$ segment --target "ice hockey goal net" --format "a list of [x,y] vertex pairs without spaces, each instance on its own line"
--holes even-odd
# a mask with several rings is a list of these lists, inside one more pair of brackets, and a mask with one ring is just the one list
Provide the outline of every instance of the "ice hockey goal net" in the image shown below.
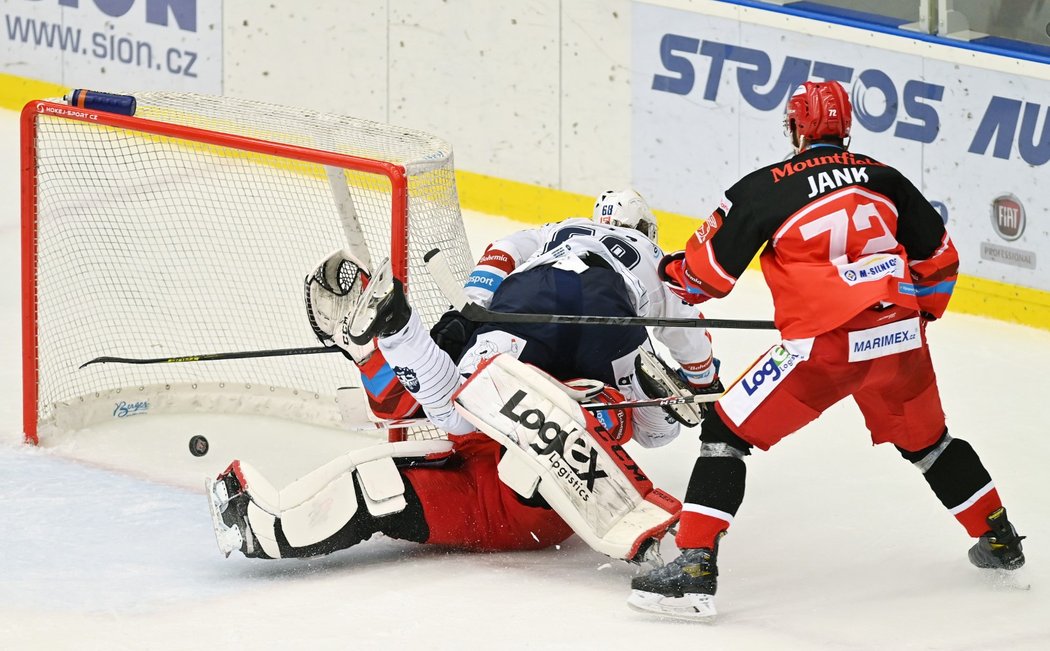
[[24,434],[32,444],[50,428],[75,430],[106,419],[169,411],[258,413],[336,427],[341,426],[335,388],[360,382],[354,367],[339,354],[301,355],[190,363],[80,365],[96,357],[163,358],[212,353],[316,346],[303,306],[303,279],[326,254],[348,244],[341,215],[326,169],[345,180],[373,262],[388,256],[425,323],[432,323],[448,306],[421,265],[424,252],[439,246],[462,277],[472,264],[457,198],[450,145],[426,133],[349,117],[228,98],[177,93],[140,93],[135,116],[79,109],[54,101],[31,101],[22,113]]

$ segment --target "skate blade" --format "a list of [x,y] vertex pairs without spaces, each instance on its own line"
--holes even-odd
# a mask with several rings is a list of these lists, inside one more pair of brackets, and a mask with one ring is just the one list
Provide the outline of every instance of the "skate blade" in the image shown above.
[[717,613],[712,595],[692,594],[681,597],[670,597],[653,593],[633,590],[629,596],[627,602],[629,607],[637,611],[680,620],[712,623]]
[[221,515],[229,503],[225,482],[218,480],[205,479],[205,490],[209,498],[209,507],[216,539],[220,551],[227,559],[234,550],[239,550],[243,543],[243,539],[237,527],[228,527],[223,521]]

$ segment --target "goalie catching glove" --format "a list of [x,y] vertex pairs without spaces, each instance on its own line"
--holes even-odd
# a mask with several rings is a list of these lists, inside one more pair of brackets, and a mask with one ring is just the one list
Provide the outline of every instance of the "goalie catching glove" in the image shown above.
[[357,345],[352,342],[347,331],[349,316],[357,304],[363,291],[368,285],[371,276],[370,272],[361,261],[348,250],[340,249],[330,254],[305,278],[304,289],[305,304],[310,325],[317,339],[326,346],[336,345],[351,359],[359,364],[364,363],[375,349],[374,342]]
[[655,487],[622,446],[600,419],[579,406],[578,400],[593,399],[595,387],[580,383],[567,387],[509,355],[499,354],[482,362],[453,398],[456,408],[483,433],[507,449],[498,467],[500,480],[524,498],[540,494],[551,507],[591,548],[611,557],[636,562],[647,560],[648,554],[656,552],[660,540],[678,519],[681,509],[680,501]]

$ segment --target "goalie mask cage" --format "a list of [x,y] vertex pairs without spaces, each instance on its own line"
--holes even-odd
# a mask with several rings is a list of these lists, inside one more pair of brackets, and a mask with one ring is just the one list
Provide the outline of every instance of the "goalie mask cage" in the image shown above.
[[[31,101],[21,113],[24,439],[33,444],[50,430],[74,431],[110,419],[164,412],[251,413],[340,427],[336,387],[361,384],[356,368],[339,353],[152,365],[81,364],[96,357],[166,358],[193,354],[319,346],[310,328],[303,303],[303,280],[330,251],[349,245],[326,168],[340,168],[374,265],[387,255],[425,324],[431,325],[449,306],[422,266],[423,253],[437,246],[446,251],[455,272],[464,278],[473,266],[456,195],[451,147],[429,134],[359,119],[229,98],[177,93],[138,93],[135,117],[76,108],[52,101]],[[409,437],[435,436],[436,431],[409,433]]]

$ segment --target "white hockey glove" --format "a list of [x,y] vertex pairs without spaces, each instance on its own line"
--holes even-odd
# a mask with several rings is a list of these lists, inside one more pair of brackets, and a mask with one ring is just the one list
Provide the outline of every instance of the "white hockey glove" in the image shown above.
[[364,363],[375,349],[374,342],[358,345],[351,342],[345,331],[347,318],[354,309],[371,276],[369,271],[360,260],[347,250],[341,249],[329,254],[304,280],[304,298],[310,325],[315,335],[321,343],[327,346],[336,345],[357,364]]

